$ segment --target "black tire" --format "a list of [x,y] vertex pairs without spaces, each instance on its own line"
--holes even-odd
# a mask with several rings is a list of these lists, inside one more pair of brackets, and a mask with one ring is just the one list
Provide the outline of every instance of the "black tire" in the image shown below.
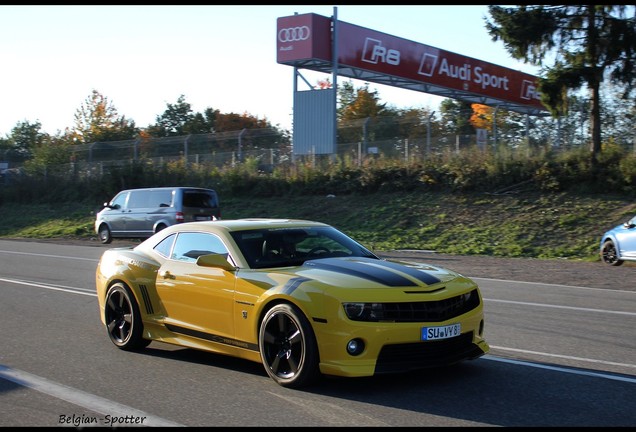
[[117,283],[110,287],[106,295],[105,308],[105,315],[106,327],[110,340],[118,347],[123,350],[131,351],[140,349],[149,345],[151,341],[142,337],[143,333],[143,325],[138,305],[134,297],[127,286],[121,283]]
[[260,325],[259,336],[259,346],[262,362],[269,376],[279,385],[289,388],[299,388],[310,384],[315,381],[320,374],[319,369],[319,358],[315,335],[308,320],[298,308],[290,304],[278,304],[268,311]]
[[167,226],[163,224],[160,224],[156,227],[155,232],[156,233],[157,233],[166,228]]
[[102,244],[110,244],[112,241],[112,236],[110,230],[106,224],[102,224],[99,228],[98,234],[99,240],[100,240]]
[[601,251],[601,258],[604,263],[613,266],[618,266],[622,265],[624,261],[619,259],[617,254],[617,250],[615,244],[610,240],[606,240],[603,244]]

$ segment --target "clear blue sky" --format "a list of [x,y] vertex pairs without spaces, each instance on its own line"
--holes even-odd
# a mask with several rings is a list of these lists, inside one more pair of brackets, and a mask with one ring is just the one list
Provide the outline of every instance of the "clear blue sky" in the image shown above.
[[[339,20],[535,75],[539,73],[539,69],[514,60],[506,52],[502,42],[493,42],[485,29],[486,6],[372,6],[304,5],[250,6],[0,6],[0,137],[5,137],[19,121],[41,122],[43,131],[51,134],[73,127],[75,113],[95,89],[107,98],[122,116],[135,121],[138,127],[147,127],[183,94],[196,113],[209,107],[225,113],[249,113],[286,129],[291,127],[293,80],[293,67],[276,63],[276,19],[296,13],[314,13],[331,18],[336,7]],[[422,93],[371,84],[370,88],[378,91],[381,101],[397,108],[437,108],[442,99]],[[300,70],[311,83],[329,76]],[[353,81],[357,88],[365,82]]]

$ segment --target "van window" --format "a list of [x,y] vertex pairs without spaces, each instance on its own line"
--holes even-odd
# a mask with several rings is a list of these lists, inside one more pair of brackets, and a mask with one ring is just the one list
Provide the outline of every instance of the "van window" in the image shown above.
[[183,207],[215,208],[218,206],[217,198],[215,194],[203,191],[195,191],[185,190],[183,193]]
[[172,204],[172,190],[154,190],[150,192],[149,197],[148,206],[152,208],[166,207],[170,207]]
[[147,191],[138,190],[136,191],[131,191],[127,206],[129,209],[144,208],[149,207],[148,202],[149,195]]
[[129,194],[128,192],[123,192],[119,194],[110,202],[111,207],[116,208],[125,208],[126,200]]

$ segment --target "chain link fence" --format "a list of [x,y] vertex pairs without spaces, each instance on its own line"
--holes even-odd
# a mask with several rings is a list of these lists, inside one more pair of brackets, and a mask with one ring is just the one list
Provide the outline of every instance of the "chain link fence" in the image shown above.
[[[563,151],[587,144],[583,128],[576,131],[577,135],[551,118],[534,118],[529,124],[487,133],[483,130],[471,135],[446,135],[431,129],[431,124],[418,118],[408,123],[402,119],[391,133],[392,138],[377,138],[388,132],[364,120],[339,125],[337,152],[332,155],[294,154],[292,141],[288,133],[274,128],[246,129],[219,133],[199,134],[158,138],[139,138],[131,140],[87,143],[68,147],[69,163],[62,166],[46,167],[50,172],[67,172],[80,177],[99,177],[114,167],[123,167],[141,162],[162,168],[168,164],[200,165],[214,169],[250,162],[260,171],[271,174],[278,165],[300,163],[313,163],[318,158],[336,158],[355,165],[361,165],[367,160],[380,158],[405,163],[424,161],[434,156],[461,154],[464,150],[503,151],[529,156],[546,151]],[[633,130],[631,136],[622,135],[620,145],[632,152],[636,150],[634,144],[636,137]],[[12,175],[19,174],[20,166],[12,166],[0,173],[6,184]],[[377,124],[388,124],[385,119]]]

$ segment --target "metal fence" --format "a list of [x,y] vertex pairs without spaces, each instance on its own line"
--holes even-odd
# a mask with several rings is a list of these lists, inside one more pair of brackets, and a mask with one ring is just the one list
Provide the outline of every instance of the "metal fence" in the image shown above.
[[70,166],[74,172],[92,173],[99,176],[112,167],[123,166],[142,161],[157,166],[173,163],[194,164],[220,168],[250,162],[263,172],[271,172],[278,165],[300,162],[314,163],[318,158],[338,158],[354,165],[361,165],[365,160],[381,158],[403,162],[412,162],[425,159],[434,155],[457,153],[470,148],[478,148],[485,149],[485,145],[478,143],[476,134],[450,137],[433,137],[429,142],[425,138],[381,140],[365,142],[361,141],[338,144],[336,155],[318,155],[312,154],[294,155],[291,144],[279,146],[275,148],[253,148],[241,149],[237,140],[233,143],[236,150],[230,151],[216,151],[215,141],[199,141],[197,146],[192,146],[192,136],[173,137],[148,140],[143,144],[138,140],[134,140],[104,143],[94,143],[73,148]]
[[[140,138],[132,140],[88,143],[68,147],[69,163],[63,166],[47,167],[51,172],[71,172],[85,176],[100,176],[113,167],[125,166],[143,161],[154,166],[164,166],[171,163],[194,164],[218,168],[249,162],[263,172],[272,172],[277,165],[301,162],[314,162],[318,158],[336,158],[360,165],[367,159],[381,158],[402,162],[424,161],[432,156],[458,154],[465,150],[477,148],[496,152],[499,148],[511,152],[522,152],[526,156],[538,151],[553,150],[568,150],[577,145],[577,137],[565,136],[557,121],[543,118],[533,121],[532,129],[517,131],[513,134],[502,131],[498,134],[450,135],[431,133],[430,124],[424,123],[407,125],[400,137],[388,139],[375,139],[374,134],[361,127],[369,122],[361,120],[339,129],[343,136],[356,136],[356,126],[359,139],[338,143],[335,155],[295,154],[290,136],[278,129],[268,128],[157,138]],[[632,146],[627,150],[636,151],[633,137],[624,137],[623,146]],[[12,171],[17,171],[20,167],[12,166]],[[585,142],[580,137],[578,142]]]

